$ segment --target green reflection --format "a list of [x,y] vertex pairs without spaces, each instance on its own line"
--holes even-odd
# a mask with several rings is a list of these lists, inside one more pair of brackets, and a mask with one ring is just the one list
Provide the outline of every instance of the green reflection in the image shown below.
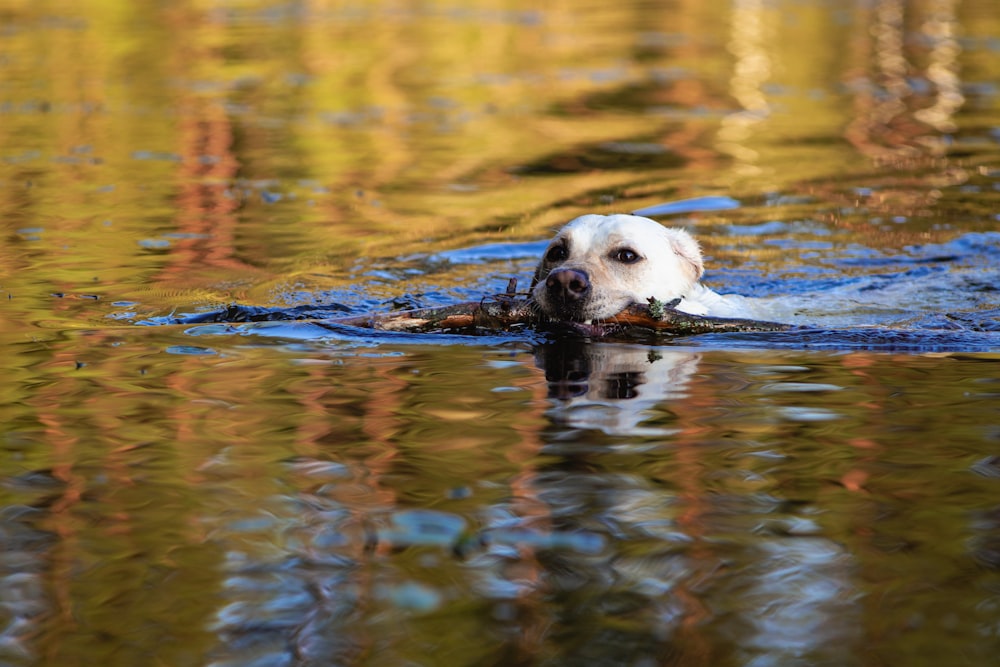
[[[345,303],[358,310],[487,291],[497,276],[530,274],[531,257],[449,264],[440,253],[484,244],[537,242],[578,212],[630,210],[693,196],[733,196],[742,207],[669,219],[698,230],[714,266],[777,277],[763,287],[780,292],[784,283],[886,272],[903,249],[997,230],[998,17],[991,0],[867,2],[504,2],[36,2],[17,0],[0,7],[0,409],[3,455],[0,459],[0,661],[12,664],[501,664],[708,664],[944,664],[957,655],[980,665],[995,660],[997,628],[997,355],[848,353],[615,348],[562,386],[526,341],[432,345],[343,337],[307,325],[270,330],[134,326],[143,319],[225,304]],[[963,293],[920,297],[973,302],[989,327],[996,286],[969,279]],[[931,257],[924,265],[955,276],[946,259]]]

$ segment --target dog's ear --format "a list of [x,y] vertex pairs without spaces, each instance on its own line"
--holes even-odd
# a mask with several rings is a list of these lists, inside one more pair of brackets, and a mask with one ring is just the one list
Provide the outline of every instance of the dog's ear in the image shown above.
[[686,268],[689,268],[695,281],[700,280],[704,273],[704,265],[701,250],[697,241],[688,233],[681,229],[668,229],[671,246],[674,251],[683,261]]

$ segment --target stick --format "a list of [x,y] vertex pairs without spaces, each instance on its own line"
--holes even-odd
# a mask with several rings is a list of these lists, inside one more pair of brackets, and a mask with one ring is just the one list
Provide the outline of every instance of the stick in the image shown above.
[[[333,319],[325,321],[334,324],[390,331],[428,332],[441,331],[474,330],[506,331],[527,326],[546,326],[550,324],[526,295],[516,293],[516,279],[512,279],[505,293],[485,298],[478,302],[464,302],[448,306]],[[587,324],[561,322],[556,324],[588,334],[601,336],[616,333],[623,333],[635,328],[646,330],[663,335],[691,335],[703,333],[783,331],[791,329],[791,325],[746,319],[702,317],[677,311],[672,304],[663,304],[652,301],[649,305],[633,304],[612,318]]]

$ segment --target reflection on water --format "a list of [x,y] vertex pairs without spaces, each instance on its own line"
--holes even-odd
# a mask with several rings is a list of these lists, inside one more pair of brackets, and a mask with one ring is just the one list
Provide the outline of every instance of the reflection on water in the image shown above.
[[[14,665],[719,665],[994,664],[1000,644],[1000,412],[1000,305],[998,17],[992,0],[881,0],[865,3],[652,0],[614,3],[438,2],[13,2],[0,7],[0,365],[0,663]],[[446,304],[503,290],[511,276],[526,285],[552,228],[579,214],[651,209],[658,219],[692,230],[705,249],[710,287],[756,298],[779,318],[804,325],[793,332],[603,343],[538,334],[483,336],[388,335],[319,322],[342,314]]]
[[[941,133],[953,133],[957,128],[953,117],[966,101],[958,71],[961,46],[956,38],[957,7],[955,2],[947,0],[932,3],[917,34],[929,48],[926,68],[921,79],[914,80],[911,74],[915,66],[908,61],[905,45],[907,39],[905,3],[901,0],[886,0],[875,5],[872,23],[874,75],[861,74],[851,84],[856,90],[857,116],[846,136],[863,152],[877,158],[891,160],[929,153],[933,155],[943,155],[948,145]],[[923,98],[930,98],[930,104],[923,102]],[[915,104],[910,99],[921,100]]]
[[645,346],[609,345],[596,346],[581,341],[556,339],[537,348],[538,362],[544,369],[549,386],[549,397],[557,400],[548,416],[563,428],[579,428],[599,430],[609,435],[667,436],[673,432],[645,424],[652,410],[666,399],[683,396],[689,380],[697,370],[699,354],[684,351],[652,350]]
[[5,465],[4,566],[8,645],[24,657],[116,654],[129,665],[151,650],[173,665],[207,658],[212,664],[437,663],[446,654],[461,664],[621,663],[734,664],[763,660],[785,664],[853,664],[870,652],[919,663],[932,642],[963,648],[978,665],[992,660],[996,564],[996,373],[992,359],[793,352],[734,352],[580,343],[540,348],[460,346],[299,351],[284,345],[230,350],[221,355],[175,355],[156,363],[156,339],[129,343],[88,373],[65,369],[60,404],[44,422],[10,431]]
[[771,75],[771,57],[766,45],[773,40],[773,35],[767,35],[767,12],[762,0],[735,3],[731,20],[732,32],[729,47],[735,58],[730,85],[730,93],[740,107],[739,111],[727,115],[721,122],[716,145],[721,151],[731,154],[738,165],[737,170],[751,175],[760,172],[756,164],[759,153],[748,146],[749,141],[753,133],[753,126],[763,121],[772,109],[763,88]]

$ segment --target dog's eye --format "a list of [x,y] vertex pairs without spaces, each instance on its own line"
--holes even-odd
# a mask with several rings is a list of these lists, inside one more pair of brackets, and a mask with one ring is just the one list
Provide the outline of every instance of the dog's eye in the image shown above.
[[629,264],[639,261],[641,257],[638,253],[628,248],[617,249],[613,254],[614,259],[622,263]]
[[566,260],[568,257],[568,251],[564,245],[553,245],[547,252],[545,257],[548,262],[560,262]]

